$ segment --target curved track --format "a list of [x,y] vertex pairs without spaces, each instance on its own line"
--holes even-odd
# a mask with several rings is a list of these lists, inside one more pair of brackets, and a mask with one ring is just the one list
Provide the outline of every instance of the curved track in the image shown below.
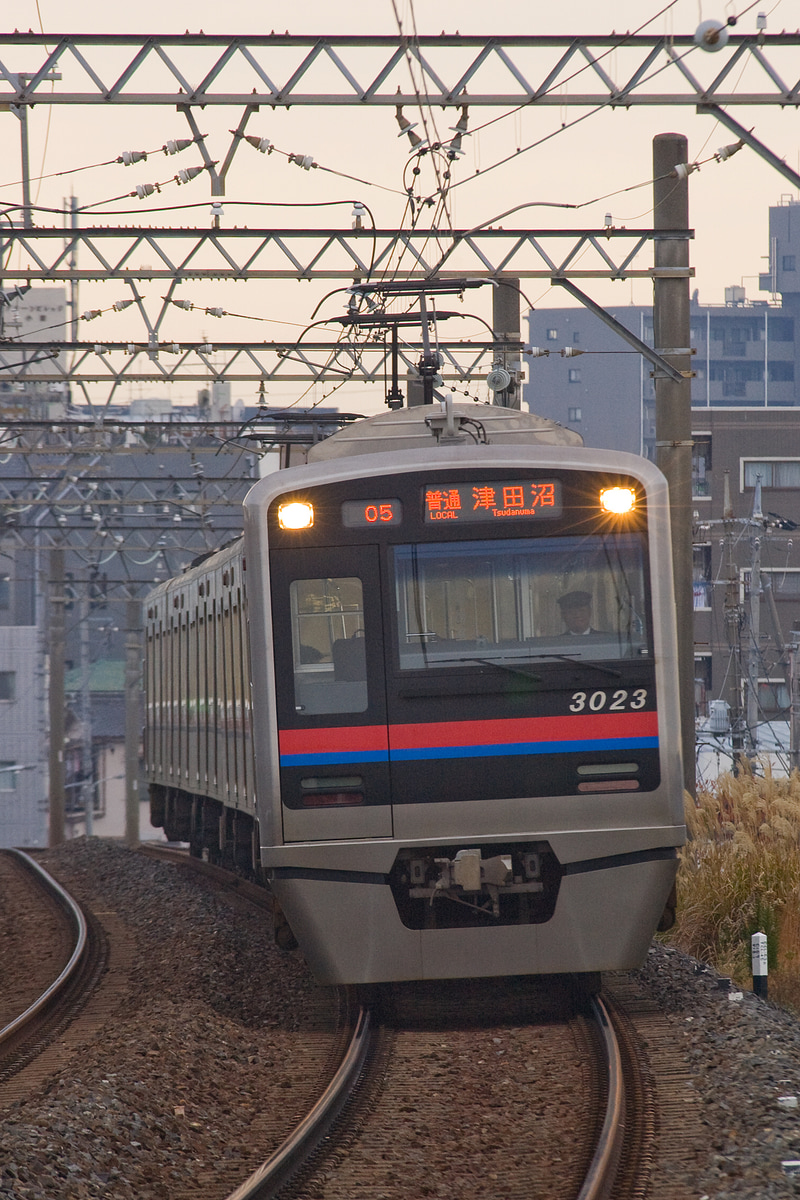
[[22,865],[52,902],[59,906],[67,916],[72,929],[74,944],[68,961],[58,975],[31,1004],[0,1029],[0,1079],[6,1079],[20,1070],[38,1054],[71,1019],[102,970],[102,949],[93,937],[83,913],[75,901],[43,868],[24,852],[13,850],[5,852]]
[[[599,1104],[604,1102],[604,1110],[596,1119],[596,1143],[591,1161],[577,1195],[577,1200],[604,1200],[613,1195],[636,1196],[647,1157],[648,1105],[642,1101],[648,1090],[639,1075],[639,1052],[619,1004],[592,996],[587,1011],[595,1028],[594,1047],[599,1059],[593,1067]],[[336,1158],[336,1124],[363,1078],[366,1064],[375,1057],[373,1046],[380,1032],[370,1011],[362,1006],[350,1021],[351,1033],[340,1066],[324,1093],[283,1144],[238,1188],[226,1200],[269,1200],[293,1182],[302,1194],[300,1179],[308,1173],[311,1159],[327,1137],[326,1155]],[[224,870],[190,857],[186,852],[159,846],[148,850],[154,857],[167,858],[187,870],[213,876],[217,885],[246,893],[248,901],[259,900],[266,907],[270,903],[267,891]]]
[[[288,1195],[305,1196],[303,1181],[319,1167],[319,1161],[309,1162],[326,1137],[325,1158],[335,1165],[342,1153],[334,1127],[337,1118],[348,1106],[368,1058],[374,1058],[369,1044],[372,1036],[370,1013],[362,1008],[355,1024],[350,1043],[339,1070],[324,1095],[291,1136],[248,1180],[229,1196],[226,1200],[271,1200],[289,1186]],[[632,1195],[630,1170],[622,1182],[621,1163],[624,1155],[638,1159],[640,1154],[626,1145],[626,1072],[631,1070],[631,1057],[624,1054],[617,1039],[611,1014],[601,999],[592,999],[591,1015],[597,1028],[594,1042],[602,1060],[597,1067],[598,1091],[605,1096],[605,1112],[597,1122],[600,1131],[590,1165],[577,1196],[577,1200],[606,1200],[613,1195]],[[352,1136],[345,1117],[344,1141]]]
[[598,1144],[582,1187],[578,1195],[578,1200],[602,1200],[610,1195],[616,1178],[625,1136],[625,1085],[621,1049],[607,1008],[599,996],[591,999],[591,1010],[602,1037],[607,1089],[606,1109]]
[[291,1135],[227,1200],[268,1200],[279,1192],[307,1162],[330,1131],[358,1084],[372,1041],[372,1025],[370,1012],[362,1006],[357,1012],[348,1046],[338,1070],[320,1099]]

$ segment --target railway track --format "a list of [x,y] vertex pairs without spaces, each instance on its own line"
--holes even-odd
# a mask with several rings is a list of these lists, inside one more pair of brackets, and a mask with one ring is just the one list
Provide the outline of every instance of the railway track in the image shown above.
[[[388,1155],[387,1140],[397,1137],[397,1124],[414,1120],[391,1100],[388,1127],[378,1131],[364,1128],[371,1122],[381,1123],[381,1115],[375,1117],[377,1092],[398,1086],[390,1078],[409,1070],[395,1060],[410,1058],[416,1064],[429,1053],[430,1037],[424,1037],[416,1051],[408,1049],[417,1032],[388,1031],[375,1012],[360,1008],[352,1027],[351,1040],[338,1071],[325,1093],[292,1134],[227,1200],[269,1200],[278,1195],[296,1200],[310,1196],[331,1198],[359,1193],[367,1180],[360,1171],[370,1171]],[[573,1015],[584,1031],[576,1036],[596,1058],[588,1068],[597,1107],[589,1106],[584,1117],[587,1136],[579,1143],[574,1162],[556,1167],[552,1188],[546,1194],[554,1200],[606,1200],[610,1197],[631,1198],[647,1194],[648,1153],[646,1124],[637,1115],[644,1087],[637,1075],[637,1049],[617,1005],[592,997],[585,1015]],[[492,1174],[482,1195],[541,1195],[542,1169],[540,1160],[528,1178],[522,1171],[511,1186],[504,1180],[501,1193],[496,1191],[497,1175]],[[397,1156],[397,1170],[388,1174],[388,1184],[372,1178],[376,1196],[410,1195],[405,1163]],[[434,1162],[430,1163],[430,1181],[440,1178]],[[422,1098],[420,1107],[424,1107],[425,1083],[420,1079]],[[364,1168],[358,1166],[359,1152],[364,1156]],[[467,1122],[460,1135],[469,1133]]]
[[[632,1198],[647,1195],[656,1123],[655,1102],[637,1036],[619,998],[593,996],[585,1006],[573,996],[577,1006],[570,1021],[573,1039],[592,1060],[583,1072],[592,1100],[581,1115],[584,1132],[573,1163],[556,1167],[558,1194],[568,1200],[607,1200],[609,1196]],[[419,1020],[418,987],[404,989],[378,990],[384,996],[376,1011],[354,1005],[353,996],[343,993],[341,1004],[348,1012],[350,1039],[343,1047],[341,1064],[323,1094],[294,1131],[227,1200],[268,1200],[277,1194],[304,1197],[307,1187],[318,1195],[321,1177],[330,1185],[339,1160],[350,1157],[350,1147],[357,1146],[366,1109],[372,1106],[391,1070],[398,1038],[415,1038],[405,1025]],[[270,909],[270,895],[263,889],[219,867],[193,858],[180,849],[155,845],[145,851],[186,871],[207,876],[219,888]],[[430,996],[450,995],[433,1024],[456,1025],[465,1017],[463,997],[448,984],[434,985],[422,1003],[422,1024],[431,1024]],[[497,1006],[506,1003],[486,980],[468,983],[467,1020],[480,1027],[488,993],[493,995],[489,1006],[500,1023]],[[560,983],[544,1005],[545,1020],[569,1003]],[[519,997],[511,1000],[508,1021],[524,1020]],[[429,1053],[428,1042],[422,1051],[402,1047],[410,1063]],[[372,1097],[373,1104],[363,1104],[363,1094]],[[524,1195],[529,1185],[520,1177]]]
[[29,902],[34,913],[56,908],[61,916],[61,939],[70,938],[70,946],[60,954],[52,945],[49,954],[56,961],[66,959],[65,964],[34,999],[4,1023],[0,1031],[0,1081],[4,1084],[34,1060],[69,1025],[104,971],[106,957],[103,939],[67,891],[28,855],[20,851],[8,850],[1,855],[7,886],[10,872],[15,875],[17,887],[22,880],[28,890]]

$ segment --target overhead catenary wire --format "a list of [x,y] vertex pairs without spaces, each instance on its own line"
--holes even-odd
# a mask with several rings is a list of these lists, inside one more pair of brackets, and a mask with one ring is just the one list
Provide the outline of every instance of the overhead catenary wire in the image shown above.
[[[198,138],[170,140],[154,150],[123,152],[115,158],[100,161],[45,174],[30,177],[29,182],[41,182],[47,179],[59,178],[95,169],[119,164],[130,165],[147,159],[158,153],[171,154],[177,153],[204,139],[206,134]],[[0,189],[20,186],[26,181],[18,180],[8,183],[0,183]],[[168,147],[177,147],[169,150]]]

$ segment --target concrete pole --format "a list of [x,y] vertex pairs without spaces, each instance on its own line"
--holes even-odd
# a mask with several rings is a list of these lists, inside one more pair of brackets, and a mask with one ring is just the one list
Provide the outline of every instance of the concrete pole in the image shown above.
[[94,780],[91,709],[90,672],[91,663],[90,650],[90,605],[87,585],[80,602],[80,656],[81,676],[80,703],[82,734],[80,763],[82,780],[81,789],[81,798],[85,819],[85,833],[87,838],[93,836]]
[[492,318],[493,336],[496,344],[495,363],[505,368],[511,375],[511,383],[508,388],[494,394],[494,403],[514,409],[521,409],[521,393],[519,364],[521,360],[521,324],[519,278],[500,276],[500,281],[493,289],[493,314]]
[[761,581],[761,538],[755,537],[753,545],[753,551],[751,563],[749,645],[747,677],[747,752],[752,756],[757,752],[758,746],[759,705],[758,682],[760,671],[760,605],[762,592]]
[[65,729],[65,618],[64,572],[65,568],[63,548],[59,547],[50,550],[49,674],[49,826],[49,845],[53,847],[63,843],[65,835],[65,776],[64,753]]
[[668,133],[655,136],[653,143],[655,258],[654,295],[654,349],[686,375],[680,384],[655,371],[656,413],[656,463],[668,479],[672,530],[673,564],[678,635],[678,657],[681,729],[685,787],[693,796],[696,791],[695,768],[694,659],[692,565],[692,497],[691,486],[692,448],[691,426],[689,241],[685,238],[659,240],[657,233],[688,229],[688,182],[673,173],[677,164],[688,162],[688,142],[683,135]]
[[790,764],[792,770],[800,770],[800,629],[794,627],[791,633],[792,640],[789,651],[791,689],[790,728]]
[[140,643],[141,607],[139,600],[129,600],[126,605],[126,622],[127,634],[125,643],[126,657],[125,688],[125,768],[126,790],[126,844],[132,848],[138,846],[140,833],[139,820],[140,805],[139,786],[140,698],[141,694],[140,679],[141,654]]

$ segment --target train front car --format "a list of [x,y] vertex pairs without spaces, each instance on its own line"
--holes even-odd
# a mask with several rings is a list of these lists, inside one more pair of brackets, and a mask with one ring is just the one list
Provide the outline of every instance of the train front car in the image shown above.
[[326,443],[327,458],[262,480],[245,501],[261,856],[285,916],[319,981],[341,983],[625,969],[640,965],[674,884],[678,847],[684,839],[675,639],[666,486],[661,474],[642,458],[574,447],[525,444],[525,417],[514,413],[517,434],[494,436],[488,409],[471,408],[468,418],[427,409],[379,419],[371,442],[365,421],[358,447],[412,447],[366,454]]

